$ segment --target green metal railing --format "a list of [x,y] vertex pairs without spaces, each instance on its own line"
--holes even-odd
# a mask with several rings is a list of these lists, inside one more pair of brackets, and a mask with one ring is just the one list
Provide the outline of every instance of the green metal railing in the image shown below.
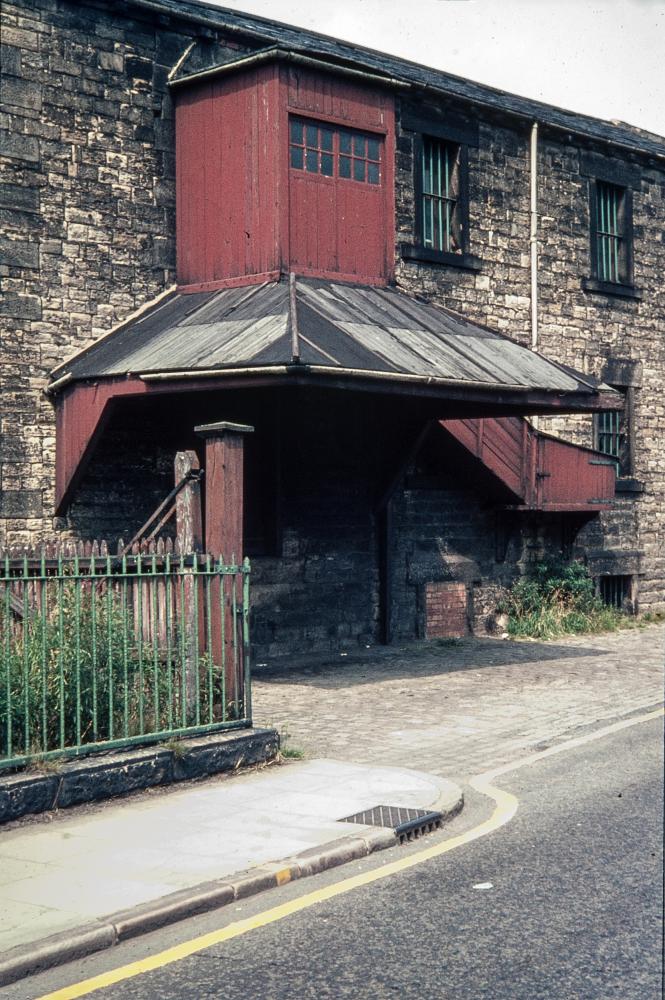
[[251,689],[249,647],[249,562],[228,565],[209,555],[178,555],[163,551],[159,554],[50,556],[45,552],[20,558],[0,557],[0,768],[17,767],[35,759],[76,756],[99,750],[159,741],[183,734],[199,734],[251,725]]

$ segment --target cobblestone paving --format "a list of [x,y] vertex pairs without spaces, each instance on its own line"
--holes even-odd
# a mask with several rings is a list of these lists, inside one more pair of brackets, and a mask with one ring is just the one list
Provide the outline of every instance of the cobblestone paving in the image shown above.
[[458,780],[542,748],[582,728],[662,704],[664,691],[665,626],[659,625],[640,630],[543,642],[519,642],[469,638],[454,644],[416,644],[398,649],[374,649],[360,655],[350,653],[326,663],[268,672],[253,681],[255,725],[271,724],[288,733],[290,746],[303,749],[308,757],[329,757],[347,761],[411,767]]

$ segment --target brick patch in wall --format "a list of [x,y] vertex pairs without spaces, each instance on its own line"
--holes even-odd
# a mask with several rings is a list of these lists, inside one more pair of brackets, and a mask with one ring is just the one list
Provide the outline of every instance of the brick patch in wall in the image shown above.
[[425,583],[425,639],[461,637],[468,634],[467,591],[466,585],[462,583],[439,583]]

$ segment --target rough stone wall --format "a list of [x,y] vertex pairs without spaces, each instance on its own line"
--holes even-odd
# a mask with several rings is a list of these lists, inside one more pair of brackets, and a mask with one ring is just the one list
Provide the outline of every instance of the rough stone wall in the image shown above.
[[[617,574],[639,573],[638,606],[642,610],[665,609],[665,407],[662,394],[665,383],[665,301],[662,278],[665,268],[665,172],[642,167],[640,186],[633,189],[634,284],[643,293],[640,301],[587,292],[581,288],[581,278],[590,276],[588,225],[589,207],[588,178],[581,173],[580,153],[549,141],[543,144],[539,174],[543,204],[541,252],[540,343],[543,353],[601,377],[608,377],[614,360],[641,363],[640,385],[633,390],[633,475],[645,491],[632,494],[619,493],[616,511],[601,516],[602,536],[586,548],[592,568]],[[592,419],[582,417],[541,421],[541,427],[581,444],[593,446]],[[566,238],[561,253],[557,248],[557,220],[563,220]],[[612,158],[615,164],[623,161],[616,152]],[[635,552],[644,553],[638,563]]]
[[[64,526],[53,522],[54,428],[52,404],[41,393],[49,371],[169,285],[175,275],[173,110],[166,86],[167,73],[198,32],[191,26],[91,0],[4,0],[2,7],[3,128],[0,190],[1,370],[0,451],[0,542],[29,540]],[[634,197],[635,283],[644,293],[639,302],[584,292],[580,280],[589,274],[588,179],[580,173],[580,143],[544,135],[539,159],[540,259],[540,348],[544,354],[600,376],[610,358],[641,360],[643,377],[635,393],[635,478],[644,483],[644,492],[622,497],[618,510],[587,526],[579,540],[609,572],[641,572],[640,602],[643,608],[662,605],[665,586],[665,452],[665,405],[662,400],[665,366],[662,275],[665,271],[665,177],[646,165]],[[469,147],[470,252],[483,262],[480,272],[397,259],[396,283],[528,344],[530,340],[528,129],[481,119],[478,146]],[[397,242],[413,243],[414,198],[412,133],[398,133],[397,174]],[[583,444],[591,444],[591,417],[542,420],[540,426]],[[301,545],[286,528],[284,555],[300,574]],[[104,507],[103,469],[88,484],[91,509]],[[75,529],[88,535],[82,506]],[[406,545],[419,536],[415,527],[407,531]],[[473,607],[485,607],[479,594]]]
[[380,480],[369,453],[373,436],[365,403],[349,402],[335,412],[302,399],[302,406],[295,405],[281,425],[282,450],[280,483],[281,533],[280,556],[252,558],[252,638],[257,669],[275,659],[316,651],[326,653],[376,642],[378,629],[378,547],[373,509]]
[[[641,183],[633,192],[634,284],[643,293],[640,301],[585,291],[581,280],[591,274],[589,227],[589,178],[583,171],[584,144],[578,140],[541,135],[538,164],[539,256],[539,352],[598,377],[606,377],[613,361],[641,362],[641,383],[634,391],[634,478],[645,487],[643,492],[619,493],[616,511],[604,514],[581,534],[577,552],[588,557],[592,572],[639,573],[639,608],[665,609],[665,406],[662,395],[665,378],[665,301],[661,277],[665,271],[665,172],[640,163]],[[469,146],[469,252],[483,262],[480,272],[397,258],[396,275],[400,288],[427,296],[523,343],[530,344],[529,189],[529,133],[527,128],[480,121],[478,146]],[[397,242],[414,244],[413,133],[403,129],[397,135]],[[580,445],[593,446],[592,416],[540,418],[539,427]],[[624,162],[620,150],[594,150],[615,164]],[[634,171],[637,162],[625,160]]]
[[197,34],[196,26],[161,20],[136,8],[133,16],[112,4],[68,0],[2,0],[2,95],[0,207],[0,278],[2,282],[0,358],[2,405],[0,413],[0,544],[8,537],[14,544],[53,532],[53,504],[55,444],[53,406],[42,393],[49,371],[88,344],[173,282],[175,263],[175,205],[173,111],[166,84],[167,73]]
[[394,532],[396,544],[392,593],[392,626],[394,637],[399,640],[426,636],[426,589],[428,584],[461,583],[467,588],[469,623],[474,632],[484,632],[492,627],[492,613],[498,593],[515,580],[522,551],[520,533],[513,534],[504,562],[496,562],[495,516],[490,504],[484,503],[476,490],[460,487],[456,477],[448,476],[434,489],[405,488],[394,499]]
[[[396,284],[408,291],[428,296],[432,301],[464,314],[473,321],[487,325],[523,343],[530,343],[529,236],[529,179],[528,134],[523,131],[479,121],[479,145],[468,147],[469,199],[469,252],[482,260],[482,269],[479,273],[455,267],[397,259]],[[414,244],[413,132],[399,129],[396,180],[397,216],[397,243]]]

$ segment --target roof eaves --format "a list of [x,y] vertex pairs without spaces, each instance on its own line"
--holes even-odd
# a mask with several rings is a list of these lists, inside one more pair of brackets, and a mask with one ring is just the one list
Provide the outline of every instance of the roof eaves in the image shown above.
[[411,87],[410,83],[381,73],[371,72],[332,62],[316,54],[305,55],[302,51],[276,46],[270,46],[233,60],[220,63],[187,75],[169,77],[168,84],[172,89],[186,84],[197,83],[209,78],[240,71],[262,63],[277,60],[313,67],[346,76],[358,78],[383,86],[407,90]]
[[[395,56],[291,25],[193,0],[126,0],[131,4],[159,13],[174,16],[218,30],[223,30],[266,43],[279,42],[280,35],[295,35],[306,41],[300,46],[294,38],[289,38],[287,48],[292,51],[316,53],[326,58],[368,67],[376,72],[380,68],[375,65],[377,57],[386,64],[386,74],[414,86],[459,99],[478,106],[495,110],[524,121],[537,121],[555,130],[594,140],[600,143],[665,161],[665,138],[662,143],[653,139],[641,138],[627,127],[623,128],[611,122],[549,105]],[[423,73],[436,75],[440,82],[422,79]],[[407,75],[397,77],[394,67],[407,71]],[[420,79],[408,74],[409,70],[418,72]]]

